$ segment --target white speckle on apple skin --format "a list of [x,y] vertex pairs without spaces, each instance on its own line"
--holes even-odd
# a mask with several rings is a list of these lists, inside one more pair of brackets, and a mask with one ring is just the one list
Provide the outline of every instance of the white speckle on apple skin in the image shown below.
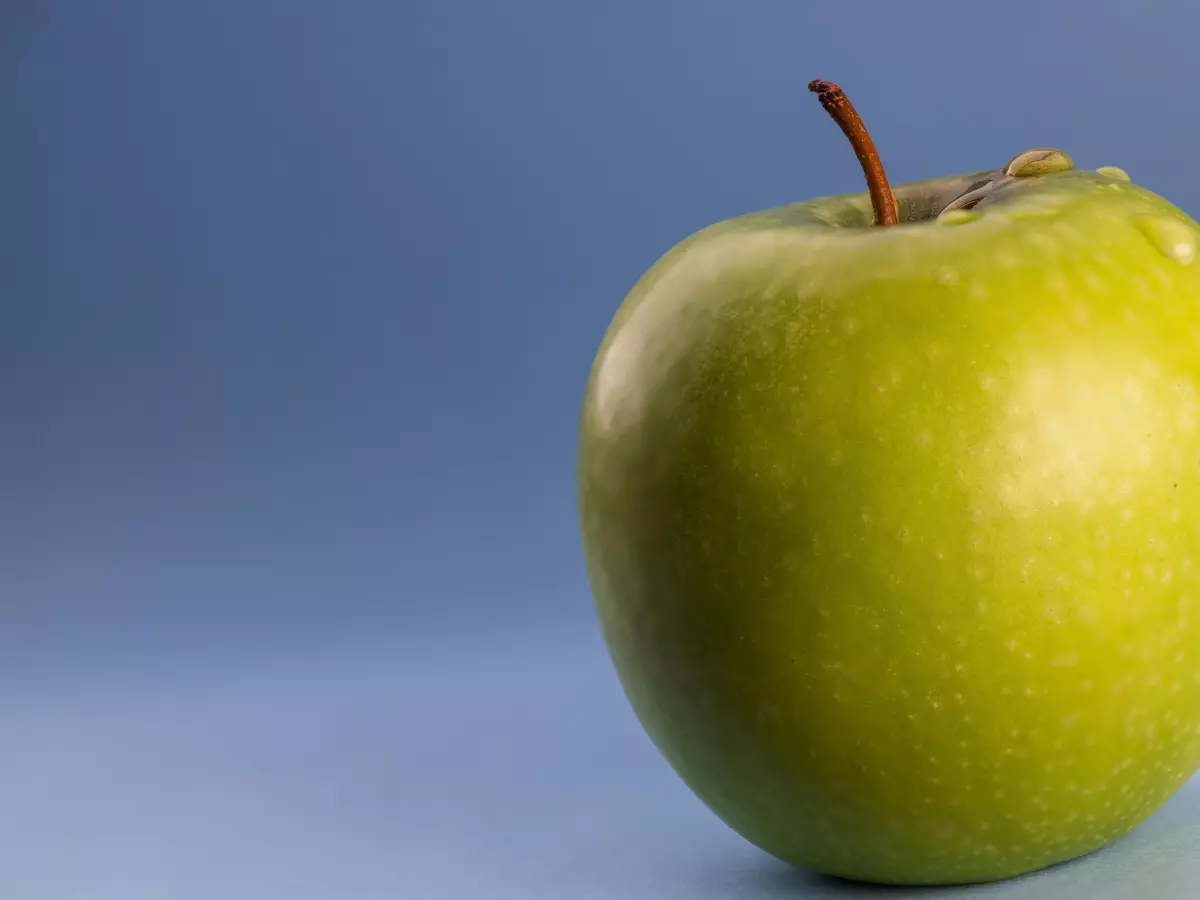
[[1080,274],[1086,288],[1093,294],[1101,297],[1111,293],[1111,288],[1108,282],[1091,269],[1083,269]]
[[1068,225],[1064,224],[1055,229],[1055,234],[1062,239],[1076,245],[1086,247],[1090,249],[1093,245],[1092,237],[1081,229],[1073,225]]
[[1165,290],[1171,290],[1174,286],[1174,280],[1170,272],[1162,268],[1156,268],[1149,270],[1150,276],[1157,284],[1160,289]]
[[1062,243],[1053,236],[1037,231],[1032,231],[1023,239],[1035,249],[1040,251],[1048,256],[1052,256],[1061,252],[1063,247]]
[[1132,276],[1127,279],[1130,286],[1140,299],[1149,299],[1152,294],[1152,290],[1146,279],[1140,276]]
[[996,263],[1000,268],[1008,270],[1016,269],[1021,267],[1023,263],[1021,257],[1010,251],[1000,251],[995,254],[994,259]]

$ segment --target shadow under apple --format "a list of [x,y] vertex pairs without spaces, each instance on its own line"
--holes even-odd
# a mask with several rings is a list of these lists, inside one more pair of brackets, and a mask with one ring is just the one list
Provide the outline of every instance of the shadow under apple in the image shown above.
[[766,900],[938,900],[951,897],[1010,898],[1025,900],[1129,900],[1141,897],[1174,900],[1200,895],[1200,777],[1187,785],[1146,822],[1122,838],[1086,856],[1006,881],[975,885],[919,887],[891,886],[847,881],[792,867],[769,857],[739,880],[749,896]]

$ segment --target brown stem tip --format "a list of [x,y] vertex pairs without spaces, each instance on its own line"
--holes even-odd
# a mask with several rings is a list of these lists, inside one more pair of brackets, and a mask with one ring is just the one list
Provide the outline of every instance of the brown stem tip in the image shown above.
[[840,87],[833,83],[818,79],[808,83],[808,90],[817,94],[822,106],[836,122],[848,139],[859,161],[865,175],[877,226],[898,224],[896,205],[877,151],[860,117]]

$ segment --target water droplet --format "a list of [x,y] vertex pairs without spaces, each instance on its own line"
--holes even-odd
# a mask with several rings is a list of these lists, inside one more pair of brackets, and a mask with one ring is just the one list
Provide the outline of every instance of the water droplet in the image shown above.
[[1102,175],[1130,183],[1131,179],[1125,170],[1115,166],[1105,166],[1095,169],[1096,173]]
[[969,223],[978,220],[981,214],[973,210],[961,209],[953,209],[944,212],[938,216],[937,223],[944,225],[959,225]]
[[1071,170],[1074,164],[1071,158],[1062,151],[1050,148],[1041,148],[1026,151],[1010,160],[1005,170],[1006,174],[1015,178],[1021,178],[1062,172]]
[[1134,227],[1140,232],[1162,253],[1169,259],[1181,265],[1191,265],[1197,258],[1197,238],[1194,229],[1178,219],[1157,217],[1140,216],[1133,220]]

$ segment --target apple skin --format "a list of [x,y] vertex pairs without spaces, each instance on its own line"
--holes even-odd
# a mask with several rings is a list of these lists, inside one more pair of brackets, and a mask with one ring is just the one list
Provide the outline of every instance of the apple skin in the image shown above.
[[[1178,790],[1200,766],[1200,266],[1193,263],[1200,227],[1163,198],[1113,176],[1076,170],[1024,180],[984,200],[963,225],[921,221],[874,229],[865,193],[795,204],[718,223],[688,238],[656,263],[625,298],[601,343],[586,388],[579,433],[578,500],[585,561],[602,632],[625,694],[648,735],[688,787],[732,829],[775,857],[834,876],[896,885],[993,881],[1079,857],[1131,830]],[[984,172],[894,187],[903,219],[923,219]]]

